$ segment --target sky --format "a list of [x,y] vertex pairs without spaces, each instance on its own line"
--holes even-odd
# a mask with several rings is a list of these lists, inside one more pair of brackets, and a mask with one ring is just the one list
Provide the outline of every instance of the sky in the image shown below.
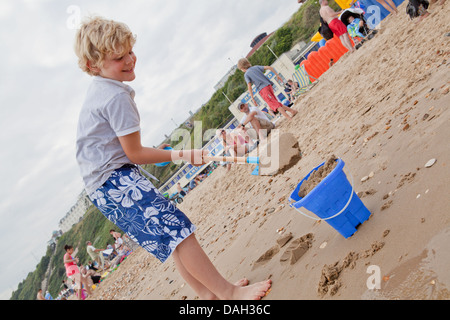
[[300,8],[296,0],[171,0],[167,1],[155,0],[0,0],[0,59],[2,66],[0,77],[0,172],[2,180],[0,187],[0,237],[2,244],[2,260],[0,264],[0,300],[8,299],[21,281],[34,270],[45,252],[53,231],[58,229],[58,223],[76,202],[84,186],[81,179],[75,157],[75,143],[78,114],[92,78],[79,69],[73,47],[76,28],[84,17],[96,15],[126,23],[138,38],[134,50],[137,56],[136,80],[128,83],[136,92],[135,98],[141,117],[141,133],[143,146],[158,146],[176,127],[189,117],[189,111],[194,112],[207,102],[215,91],[214,86],[238,60],[249,52],[251,41],[262,32],[270,33],[284,24]]

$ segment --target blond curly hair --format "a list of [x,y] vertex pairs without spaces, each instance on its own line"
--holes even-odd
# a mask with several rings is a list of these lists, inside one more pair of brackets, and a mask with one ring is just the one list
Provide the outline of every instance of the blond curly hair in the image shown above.
[[243,69],[248,69],[252,66],[250,62],[246,58],[242,58],[239,60],[238,61],[237,65],[238,69],[242,70]]
[[126,24],[123,23],[105,19],[101,17],[91,17],[84,21],[76,34],[74,50],[78,58],[78,62],[79,66],[82,70],[90,75],[97,75],[97,73],[90,68],[92,67],[101,67],[106,56],[117,54],[124,54],[132,49],[136,41],[136,37],[132,33]]

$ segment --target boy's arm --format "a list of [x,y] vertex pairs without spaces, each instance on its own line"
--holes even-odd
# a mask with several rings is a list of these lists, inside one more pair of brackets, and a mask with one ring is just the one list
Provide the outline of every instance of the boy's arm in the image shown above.
[[203,150],[165,150],[146,147],[142,147],[140,132],[136,130],[136,132],[123,136],[118,137],[118,138],[125,153],[131,162],[138,164],[146,164],[180,160],[187,161],[194,165],[200,165],[204,164],[203,159]]
[[254,103],[256,107],[258,105],[255,100],[253,95],[252,84],[251,82],[248,82],[248,90],[252,100]]

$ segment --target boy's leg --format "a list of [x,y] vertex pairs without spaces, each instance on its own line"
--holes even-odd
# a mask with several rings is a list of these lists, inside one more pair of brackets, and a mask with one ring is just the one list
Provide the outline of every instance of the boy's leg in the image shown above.
[[283,105],[280,109],[282,108],[283,110],[291,113],[293,117],[294,116],[299,112],[293,109],[294,108],[290,108],[288,107]]
[[[192,234],[181,242],[177,247],[174,253],[177,255],[178,262],[178,266],[182,266],[181,272],[187,277],[186,281],[191,281],[196,288],[211,297],[211,295],[205,291],[205,287],[219,299],[259,300],[264,296],[271,285],[271,280],[262,281],[249,286],[236,286],[224,279],[214,266],[200,246],[194,234]],[[203,286],[202,288],[199,284]]]
[[[195,292],[199,295],[200,299],[207,300],[216,300],[219,298],[202,284],[188,272],[185,268],[178,255],[177,250],[174,251],[173,256],[178,271],[183,278]],[[245,286],[249,283],[248,279],[244,278],[236,282],[234,285],[239,286]]]
[[173,258],[175,262],[176,267],[178,271],[183,278],[188,284],[198,295],[200,299],[207,300],[218,300],[217,296],[213,293],[206,287],[202,284],[187,271],[180,259],[178,253],[177,248],[173,253]]
[[[276,110],[278,111],[285,117],[291,120],[293,116],[295,116],[297,113],[297,111],[293,109],[289,108],[285,106],[281,106]],[[288,112],[292,113],[292,116],[290,116],[286,113]]]

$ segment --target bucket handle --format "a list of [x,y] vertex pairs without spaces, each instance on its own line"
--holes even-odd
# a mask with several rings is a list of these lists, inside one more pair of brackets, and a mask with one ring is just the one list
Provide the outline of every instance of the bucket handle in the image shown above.
[[309,218],[320,221],[321,220],[325,221],[336,217],[346,210],[351,201],[353,196],[354,190],[354,181],[353,177],[350,172],[349,174],[352,182],[351,184],[352,188],[350,195],[350,197],[343,209],[342,209],[337,213],[331,216],[324,219],[320,218],[316,218],[306,214],[299,209],[293,206],[293,202],[288,205],[293,208],[299,212],[301,214]]

